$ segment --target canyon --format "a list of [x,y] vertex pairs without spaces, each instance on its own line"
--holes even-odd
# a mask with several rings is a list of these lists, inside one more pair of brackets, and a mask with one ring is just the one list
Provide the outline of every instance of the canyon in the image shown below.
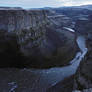
[[0,10],[0,59],[1,57],[0,66],[0,92],[14,92],[12,91],[19,92],[73,92],[83,92],[88,91],[86,92],[91,92],[92,84],[91,65],[92,43],[91,45],[92,37],[92,30],[91,32],[92,26],[92,12],[90,8],[89,10],[89,7],[82,6],[80,7],[68,7],[41,9],[32,10],[30,9],[17,8],[1,7]]

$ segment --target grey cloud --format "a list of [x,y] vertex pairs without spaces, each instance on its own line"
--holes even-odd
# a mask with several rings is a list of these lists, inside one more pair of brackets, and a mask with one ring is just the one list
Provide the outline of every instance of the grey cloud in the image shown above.
[[88,4],[92,4],[92,0],[0,0],[0,6],[14,6],[27,7],[33,8],[36,7],[36,8],[39,7],[58,7],[65,6],[69,5],[69,6],[73,5],[77,5]]

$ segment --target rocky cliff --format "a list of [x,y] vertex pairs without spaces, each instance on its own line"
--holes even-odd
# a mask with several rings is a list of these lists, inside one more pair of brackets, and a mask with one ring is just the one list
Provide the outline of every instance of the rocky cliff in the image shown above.
[[[21,64],[24,66],[36,67],[43,68],[41,67],[45,68],[53,66],[61,66],[67,64],[73,57],[74,56],[77,49],[76,48],[75,37],[74,33],[69,32],[63,29],[64,26],[69,26],[71,25],[70,20],[68,17],[60,15],[61,16],[48,16],[48,12],[44,10],[25,10],[20,8],[10,9],[12,8],[4,9],[6,8],[1,8],[0,11],[0,38],[1,38],[0,42],[1,46],[0,50],[0,54],[3,61],[0,65],[3,66],[4,66],[4,64],[12,66],[20,66]],[[71,54],[67,54],[72,51],[71,50],[71,49],[73,49]],[[60,18],[60,21],[56,21],[59,20]],[[7,59],[7,64],[6,62]],[[67,46],[68,44],[68,48]],[[67,24],[69,25],[66,25]],[[7,58],[4,58],[5,57]],[[38,66],[39,65],[41,66]]]
[[[34,11],[29,11],[22,9],[1,9],[0,12],[0,33],[1,33],[0,35],[3,40],[1,40],[2,47],[5,47],[3,51],[2,49],[1,55],[2,55],[2,53],[6,54],[7,53],[5,52],[10,53],[10,51],[6,52],[8,51],[5,50],[11,48],[11,51],[14,49],[14,46],[17,50],[19,47],[19,51],[21,54],[22,52],[24,56],[27,55],[28,55],[28,46],[30,49],[32,53],[33,46],[34,47],[38,46],[43,42],[44,38],[46,29],[45,26],[46,24],[45,23],[46,21],[44,11],[38,11],[40,10]],[[11,47],[10,46],[6,47],[4,46],[6,46],[9,44],[17,44]],[[6,56],[11,58],[14,59],[11,55],[9,56],[6,55]],[[13,57],[17,58],[16,55]],[[13,40],[14,36],[16,38]],[[14,43],[14,41],[15,39],[16,43]],[[14,53],[17,52],[16,49]],[[5,45],[6,43],[7,45]],[[16,46],[17,45],[19,46]],[[1,49],[3,48],[0,48]],[[12,55],[12,52],[11,53]]]

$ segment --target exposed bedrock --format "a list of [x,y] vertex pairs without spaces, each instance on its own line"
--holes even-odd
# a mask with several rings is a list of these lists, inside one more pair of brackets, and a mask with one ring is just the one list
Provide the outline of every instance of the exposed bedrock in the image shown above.
[[[1,9],[0,12],[0,56],[2,59],[1,63],[0,61],[0,66],[4,67],[5,65],[15,67],[13,66],[19,67],[22,65],[23,67],[26,66],[40,68],[48,68],[54,66],[60,66],[68,64],[70,60],[74,57],[77,50],[77,46],[75,40],[75,34],[66,30],[65,31],[62,27],[67,26],[65,27],[69,26],[68,27],[72,25],[72,23],[70,23],[70,20],[72,20],[65,16],[59,16],[55,17],[52,16],[48,18],[47,15],[47,11],[41,10],[33,10],[15,9]],[[58,23],[57,19],[58,21],[60,17],[60,21]],[[67,20],[67,23],[65,23],[65,20]],[[61,21],[63,22],[60,22]],[[69,25],[66,25],[67,24]]]

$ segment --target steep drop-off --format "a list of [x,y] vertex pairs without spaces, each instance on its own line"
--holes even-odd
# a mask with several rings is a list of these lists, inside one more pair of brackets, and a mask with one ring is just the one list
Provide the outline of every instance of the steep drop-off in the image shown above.
[[[75,37],[74,33],[66,31],[67,30],[63,29],[64,26],[68,26],[72,25],[72,24],[69,18],[61,15],[61,17],[59,16],[55,17],[55,16],[48,17],[47,15],[48,15],[47,11],[43,10],[33,10],[15,9],[1,9],[0,12],[0,36],[2,39],[0,40],[0,44],[2,44],[1,49],[0,47],[0,52],[2,60],[0,65],[3,66],[5,62],[6,66],[21,66],[22,64],[23,68],[25,66],[41,68],[48,68],[54,66],[61,66],[69,63],[69,62],[74,56],[76,52],[77,48],[75,41]],[[60,18],[60,21],[57,21],[57,19],[59,20]],[[16,62],[13,64],[14,60]],[[73,51],[72,52],[72,53],[69,52]],[[65,22],[66,19],[66,24]],[[7,50],[8,48],[8,52]],[[61,21],[63,22],[60,22]],[[69,25],[66,25],[67,24]]]

